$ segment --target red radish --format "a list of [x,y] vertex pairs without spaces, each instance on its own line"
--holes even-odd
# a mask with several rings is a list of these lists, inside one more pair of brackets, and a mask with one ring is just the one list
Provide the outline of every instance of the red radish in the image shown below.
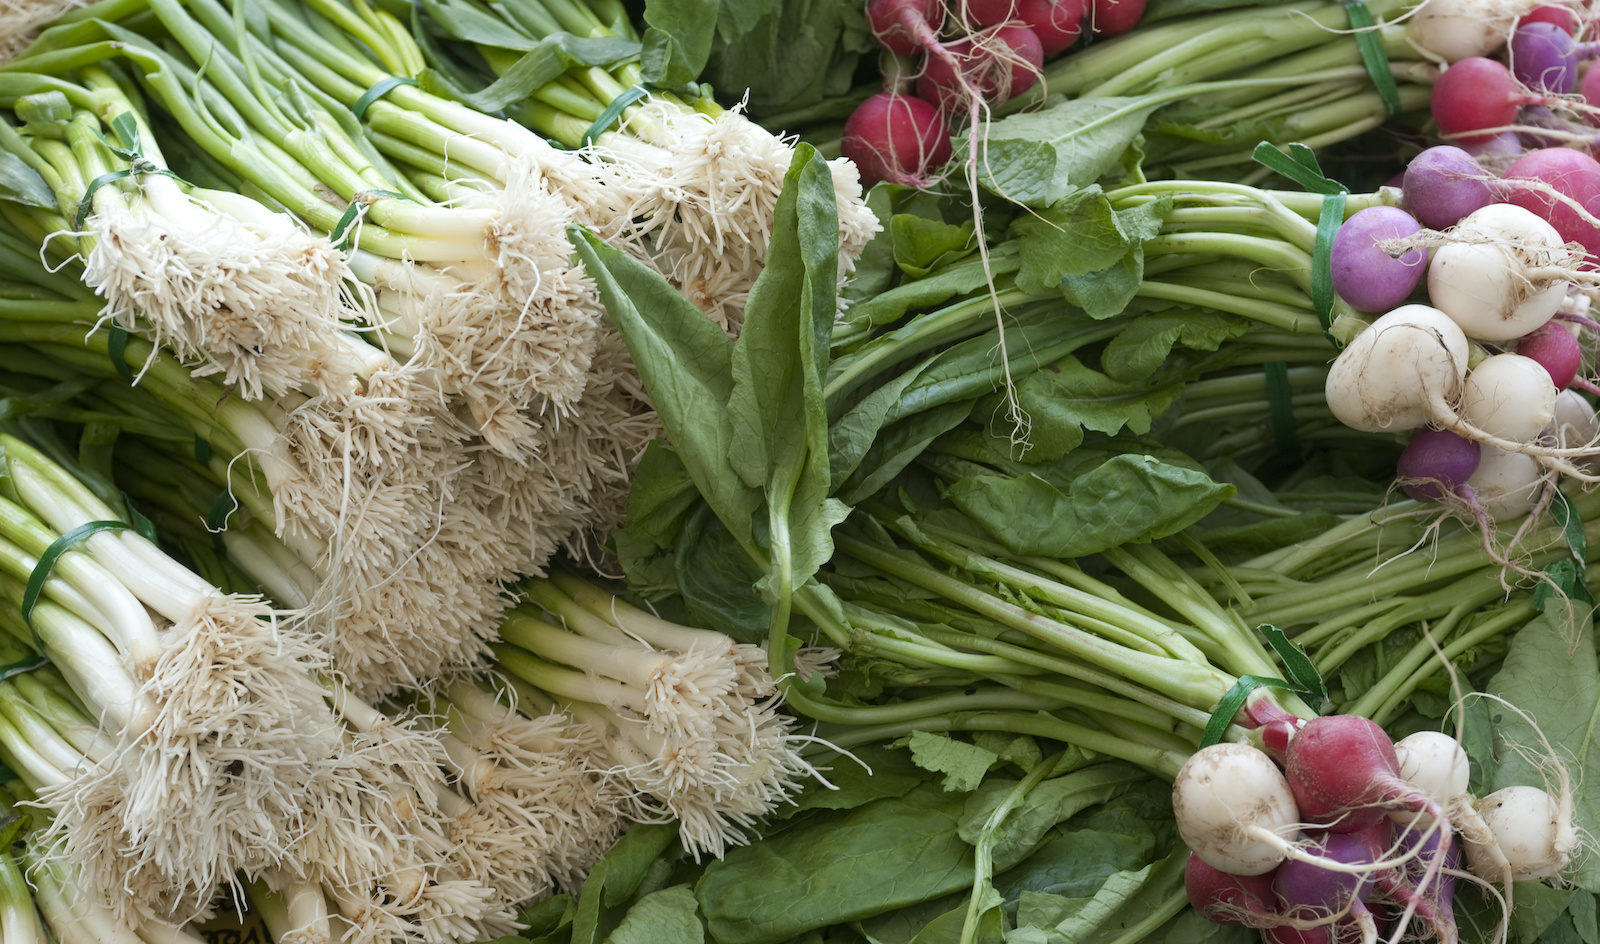
[[1203,916],[1214,923],[1258,927],[1278,924],[1279,902],[1273,887],[1273,872],[1252,876],[1240,876],[1220,871],[1207,864],[1198,856],[1191,853],[1185,868],[1185,887],[1191,905]]
[[1558,147],[1531,151],[1511,165],[1504,174],[1504,200],[1531,211],[1551,224],[1562,240],[1581,243],[1590,257],[1600,258],[1600,227],[1595,221],[1600,215],[1600,162],[1578,150]]
[[[867,7],[868,17],[873,33],[884,47],[898,55],[909,56],[921,51],[927,38],[936,37],[945,20],[945,9],[941,0],[870,0]],[[926,33],[914,25],[926,26]]]
[[1531,23],[1548,23],[1558,27],[1570,35],[1576,35],[1581,25],[1580,17],[1571,7],[1556,5],[1540,6],[1523,15],[1518,21],[1518,28]]
[[1349,715],[1333,715],[1310,719],[1290,743],[1284,771],[1302,818],[1325,826],[1330,832],[1347,833],[1369,826],[1386,816],[1390,808],[1426,812],[1441,824],[1450,822],[1441,808],[1398,775],[1398,761],[1392,741],[1380,726],[1368,719]]
[[1091,29],[1095,35],[1108,37],[1120,35],[1133,29],[1143,17],[1146,5],[1145,0],[1090,0],[1090,17]]
[[918,98],[886,92],[870,97],[846,120],[840,152],[858,166],[865,186],[884,181],[921,188],[928,185],[930,174],[951,158],[951,147],[947,125],[938,108]]
[[1546,99],[1525,94],[1510,71],[1502,64],[1483,57],[1473,57],[1458,61],[1442,72],[1432,91],[1431,112],[1442,136],[1457,142],[1479,143],[1488,141],[1503,128],[1515,123],[1518,109],[1524,105],[1545,103]]
[[1017,18],[1035,32],[1045,56],[1055,56],[1075,44],[1082,32],[1082,21],[1086,12],[1085,0],[1017,0]]
[[1585,102],[1591,106],[1600,106],[1600,69],[1591,68],[1583,75],[1580,85],[1580,91]]
[[1517,341],[1517,353],[1538,362],[1548,373],[1557,390],[1564,390],[1571,384],[1582,364],[1582,349],[1576,337],[1563,323],[1551,321]]
[[[966,111],[969,106],[963,79],[987,99],[1005,100],[1024,91],[1036,82],[1043,64],[1043,50],[1038,38],[1031,29],[1020,25],[1005,25],[945,46],[951,55],[947,57],[929,56],[925,69],[916,86],[918,96],[949,111]],[[957,63],[963,75],[956,75]]]
[[1016,13],[1014,0],[959,0],[957,7],[958,18],[970,28],[975,30],[999,25],[1013,19]]

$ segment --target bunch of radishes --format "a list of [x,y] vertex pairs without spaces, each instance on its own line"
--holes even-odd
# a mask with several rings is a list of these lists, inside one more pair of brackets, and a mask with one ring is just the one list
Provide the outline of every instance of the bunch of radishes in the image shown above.
[[922,188],[928,186],[951,155],[951,123],[975,125],[990,103],[1003,102],[1031,88],[1038,81],[1045,58],[1065,51],[1081,37],[1086,16],[1092,34],[1113,36],[1133,28],[1143,14],[1145,0],[956,0],[949,11],[942,0],[869,0],[867,11],[873,32],[886,51],[885,90],[866,100],[845,122],[841,152],[857,164],[866,185],[885,181]]
[[[1390,310],[1355,336],[1331,369],[1325,390],[1330,409],[1344,424],[1367,431],[1418,430],[1400,458],[1399,475],[1409,494],[1421,500],[1453,500],[1485,526],[1535,509],[1562,472],[1593,482],[1587,461],[1600,455],[1600,426],[1588,401],[1576,391],[1597,389],[1582,373],[1583,344],[1600,326],[1586,316],[1588,301],[1579,286],[1594,281],[1593,253],[1600,250],[1600,223],[1585,206],[1600,208],[1600,163],[1575,150],[1559,148],[1529,152],[1497,179],[1460,148],[1441,146],[1425,151],[1410,162],[1402,183],[1404,210],[1386,205],[1364,209],[1345,220],[1334,239],[1331,256],[1333,287],[1352,307],[1371,312]],[[1407,304],[1425,273],[1428,304]]]
[[1196,910],[1215,922],[1260,928],[1268,944],[1374,941],[1381,935],[1457,940],[1452,899],[1463,847],[1473,875],[1486,882],[1510,882],[1556,878],[1566,867],[1577,844],[1570,785],[1562,778],[1559,799],[1536,787],[1511,787],[1477,800],[1468,791],[1468,758],[1454,738],[1435,732],[1416,733],[1395,744],[1375,722],[1349,714],[1307,720],[1289,739],[1279,762],[1247,744],[1223,743],[1201,749],[1184,765],[1174,784],[1173,803],[1180,835],[1191,851],[1185,878],[1189,898]]

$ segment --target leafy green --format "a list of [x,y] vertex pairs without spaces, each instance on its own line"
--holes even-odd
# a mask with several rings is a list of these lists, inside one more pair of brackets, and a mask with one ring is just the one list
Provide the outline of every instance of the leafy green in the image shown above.
[[577,913],[572,922],[571,944],[597,944],[622,915],[613,913],[634,895],[651,867],[667,848],[676,841],[676,824],[635,824],[591,869],[579,896]]
[[919,279],[926,276],[932,271],[966,254],[970,246],[974,228],[971,221],[959,226],[906,213],[894,215],[889,223],[893,239],[896,265],[909,277]]
[[[1040,460],[1064,455],[1082,444],[1085,429],[1114,435],[1125,428],[1139,436],[1149,431],[1153,418],[1168,409],[1182,392],[1181,384],[1174,382],[1155,384],[1148,376],[1141,380],[1119,381],[1088,366],[1070,354],[1054,362],[1049,369],[1035,371],[1016,381],[1017,399],[1030,424],[1028,439]],[[1003,408],[997,396],[986,399],[977,409],[990,414]]]
[[981,168],[981,181],[992,192],[1024,205],[1046,208],[1076,189],[1093,184],[1119,164],[1124,153],[1140,135],[1146,119],[1158,104],[1142,98],[1106,97],[1066,100],[1036,111],[1017,114],[979,125],[977,132],[986,148]]
[[1242,336],[1252,325],[1247,319],[1209,310],[1169,310],[1142,314],[1108,344],[1101,358],[1101,366],[1110,378],[1124,382],[1154,376],[1176,346],[1202,351],[1216,351],[1224,342]]
[[752,561],[706,504],[700,503],[691,514],[677,541],[673,572],[677,589],[684,599],[687,615],[694,623],[723,632],[740,642],[759,643],[765,638],[769,620],[769,607],[754,587],[764,574]]
[[[1127,764],[1109,763],[1094,765],[1041,783],[1028,794],[1026,804],[1011,814],[1000,828],[992,853],[996,872],[1002,872],[1019,863],[1040,844],[1049,829],[1091,806],[1103,803],[1126,792],[1133,784],[1148,779],[1148,774]],[[976,842],[978,832],[990,814],[1016,783],[1012,780],[996,780],[985,784],[969,797],[959,834],[969,842]]]
[[[1545,774],[1529,760],[1547,753],[1532,725],[1536,726],[1568,766],[1575,795],[1574,823],[1581,835],[1593,835],[1600,826],[1600,794],[1577,785],[1600,782],[1600,753],[1595,732],[1600,729],[1600,663],[1596,656],[1593,619],[1583,610],[1575,622],[1565,607],[1549,606],[1542,614],[1521,628],[1513,637],[1501,669],[1490,681],[1486,690],[1528,714],[1531,722],[1501,704],[1490,705],[1491,722],[1495,725],[1495,789],[1513,785],[1545,786]],[[1578,856],[1568,879],[1584,891],[1600,894],[1600,862],[1593,856]],[[1523,911],[1520,896],[1517,911]]]
[[835,816],[815,819],[754,844],[731,850],[723,860],[709,864],[696,886],[696,896],[712,937],[721,944],[776,944],[815,929],[868,917],[968,887],[971,881],[972,849],[958,835],[965,796],[942,791],[937,785],[924,784],[897,799],[876,801]]
[[1082,557],[1127,543],[1143,543],[1170,535],[1199,520],[1235,491],[1232,486],[1215,483],[1203,472],[1168,464],[1147,455],[1126,454],[1113,457],[1074,479],[1065,490],[1037,475],[981,475],[964,478],[951,484],[946,497],[1015,554],[1055,557]]
[[947,791],[969,792],[977,788],[988,771],[998,760],[997,754],[972,743],[955,739],[946,734],[916,731],[909,736],[907,743],[917,765],[927,770],[945,774],[941,785]]
[[1189,854],[1187,848],[1179,847],[1165,858],[1136,870],[1113,873],[1091,898],[1072,898],[1024,891],[1017,910],[1017,930],[1006,937],[1009,944],[1133,944],[1177,914],[1188,903],[1183,888],[1183,870]]
[[606,939],[607,944],[702,944],[705,940],[705,929],[698,917],[695,896],[690,886],[685,884],[669,887],[644,896],[630,908],[617,927]]
[[[1021,263],[1015,283],[1025,291],[1045,293],[1059,288],[1065,276],[1081,276],[1112,268],[1131,255],[1142,261],[1142,244],[1158,234],[1171,201],[1156,200],[1118,212],[1097,184],[1073,190],[1036,214],[1020,216],[1012,228],[1018,239]],[[1120,306],[1109,314],[1121,313]]]

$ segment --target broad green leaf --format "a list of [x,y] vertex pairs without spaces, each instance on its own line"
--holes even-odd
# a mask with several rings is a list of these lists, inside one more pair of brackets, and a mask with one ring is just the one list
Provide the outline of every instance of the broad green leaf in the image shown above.
[[1153,385],[1150,377],[1122,383],[1088,367],[1070,354],[1053,363],[1049,369],[1034,371],[1017,382],[1017,397],[1030,422],[1030,440],[1039,451],[1037,458],[1046,459],[1063,455],[1081,444],[1085,428],[1113,436],[1125,428],[1137,436],[1149,431],[1153,418],[1168,409],[1181,393],[1183,385],[1173,382]]
[[896,265],[909,277],[919,279],[928,275],[933,269],[949,261],[949,257],[964,255],[968,250],[973,234],[973,225],[970,221],[960,226],[903,213],[894,215],[889,224],[893,238]]
[[1139,869],[1149,862],[1156,850],[1154,833],[1137,837],[1107,832],[1098,829],[1057,827],[1046,834],[1044,841],[1020,863],[997,875],[995,886],[1008,901],[1016,901],[1024,891],[1052,894],[1070,898],[1091,896],[1101,887],[1109,876],[1119,871]]
[[1252,326],[1247,319],[1208,310],[1171,310],[1141,315],[1109,343],[1101,358],[1101,365],[1108,377],[1121,382],[1152,377],[1177,345],[1195,350],[1214,351],[1224,342],[1240,336]]
[[1081,275],[1067,275],[1062,278],[1061,293],[1066,300],[1095,319],[1107,319],[1122,314],[1133,299],[1143,279],[1143,247],[1136,247],[1120,260],[1104,269]]
[[697,914],[697,905],[692,888],[685,884],[662,889],[645,896],[632,906],[612,934],[606,938],[607,944],[704,944],[705,930]]
[[834,343],[836,343],[843,325],[851,321],[853,313],[863,302],[881,295],[888,290],[896,274],[895,253],[895,240],[888,227],[893,215],[892,198],[889,185],[879,184],[868,190],[865,202],[877,218],[881,228],[868,243],[856,261],[854,269],[840,294],[850,305],[834,328]]
[[0,199],[26,206],[42,208],[54,211],[57,207],[56,195],[40,174],[15,154],[8,152],[0,152]]
[[1071,99],[1036,111],[1020,113],[980,125],[977,131],[986,147],[980,169],[982,183],[991,191],[1016,202],[1037,207],[1048,206],[1077,188],[1090,186],[1115,167],[1142,130],[1145,120],[1156,106],[1141,98],[1108,97]]
[[1015,554],[1078,558],[1127,543],[1144,543],[1173,534],[1198,521],[1235,492],[1231,485],[1219,484],[1202,472],[1171,465],[1146,455],[1118,455],[1074,479],[1065,490],[1036,475],[987,475],[965,478],[951,485],[945,496]]
[[674,545],[676,588],[683,596],[688,615],[697,624],[720,631],[743,643],[761,643],[769,629],[770,608],[755,589],[764,574],[708,507],[702,504],[690,513]]
[[645,33],[641,64],[645,81],[660,87],[674,88],[698,79],[710,56],[715,30],[711,28],[719,17],[720,7],[718,0],[647,0],[643,16],[648,27]]
[[[984,289],[988,283],[981,264],[973,262],[956,265],[927,277],[897,287],[865,300],[849,309],[834,335],[854,341],[876,329],[898,321],[914,310],[939,307],[950,301]],[[875,348],[895,346],[925,330],[934,313],[929,313],[886,335],[876,338],[852,352],[851,358],[866,356]],[[1018,256],[1009,255],[992,259],[991,272],[997,280],[1015,271],[1020,264]],[[830,377],[848,365],[851,360],[842,358],[830,367]]]
[[[1029,793],[1023,806],[1013,811],[1000,828],[992,850],[994,871],[1001,874],[1019,863],[1037,848],[1051,828],[1091,806],[1103,803],[1126,792],[1130,786],[1149,777],[1147,773],[1124,763],[1099,764],[1042,782]],[[995,780],[984,784],[969,798],[963,814],[961,837],[974,844],[988,817],[1016,784],[1016,780]]]
[[[852,76],[863,53],[877,53],[866,22],[864,5],[825,0],[767,0],[748,3],[737,0],[723,0],[718,20],[718,40],[703,78],[736,98],[748,94],[752,114],[786,116],[836,96],[849,95]],[[835,120],[847,118],[848,110]],[[784,130],[799,130],[791,125]]]
[[499,73],[494,82],[480,88],[467,88],[461,82],[461,76],[452,76],[442,71],[425,70],[418,80],[426,91],[458,100],[477,110],[492,113],[527,99],[538,89],[573,69],[589,66],[607,67],[639,57],[641,49],[640,43],[616,38],[579,38],[563,32],[534,42],[513,44],[502,23],[499,46],[524,53],[514,64]]
[[852,505],[864,500],[878,491],[920,455],[935,438],[962,423],[970,413],[970,405],[964,401],[955,401],[927,409],[877,431],[870,448],[853,473],[839,488],[838,495],[841,501]]
[[692,481],[733,535],[746,545],[752,540],[751,519],[761,500],[759,491],[743,483],[729,462],[734,435],[728,414],[734,383],[732,373],[732,344],[724,333],[652,269],[609,246],[576,226],[568,233],[596,286],[609,315],[618,326],[668,436]]
[[777,817],[785,817],[800,810],[813,809],[845,810],[854,808],[879,799],[902,796],[918,785],[930,779],[927,772],[917,766],[908,751],[879,744],[852,749],[852,757],[841,757],[822,773],[832,788],[813,782],[797,797],[793,807],[780,807]]
[[1180,847],[1167,857],[1136,871],[1115,872],[1091,898],[1073,898],[1025,892],[1019,901],[1016,930],[1006,935],[1006,944],[1133,944],[1175,916],[1188,904],[1183,886],[1183,873],[1189,850]]
[[625,904],[636,892],[650,867],[676,841],[676,824],[634,824],[612,848],[594,866],[585,879],[579,896],[577,913],[572,924],[572,944],[596,944],[604,938],[608,926],[621,916],[609,911]]
[[[1568,766],[1576,799],[1574,820],[1579,835],[1594,835],[1600,828],[1600,793],[1582,786],[1600,782],[1600,666],[1596,657],[1593,620],[1586,617],[1574,625],[1566,608],[1552,605],[1513,636],[1502,667],[1485,688],[1528,714]],[[1497,767],[1492,784],[1495,789],[1517,785],[1546,786],[1541,771],[1518,753],[1518,747],[1536,757],[1543,755],[1543,746],[1528,722],[1502,705],[1490,704],[1490,719],[1494,723]],[[1600,892],[1600,857],[1580,854],[1568,879],[1587,892]]]
[[908,738],[908,746],[917,765],[927,770],[945,774],[942,784],[946,791],[968,792],[977,788],[987,772],[998,759],[996,754],[969,742],[957,740],[945,734],[916,731]]
[[1241,925],[1228,925],[1216,924],[1192,909],[1187,909],[1145,939],[1143,944],[1256,944],[1260,939],[1260,931]]
[[1576,893],[1574,889],[1557,889],[1537,883],[1525,882],[1517,885],[1515,889],[1515,907],[1512,912],[1511,923],[1513,939],[1528,942],[1537,941],[1564,913]]
[[627,506],[627,531],[637,539],[649,541],[662,548],[670,548],[683,524],[684,515],[701,499],[684,465],[670,445],[659,439],[649,442],[640,460],[629,491]]
[[1014,764],[1025,773],[1030,771],[1043,760],[1043,753],[1037,742],[1031,737],[1023,735],[1015,735],[999,732],[979,731],[972,734],[973,743],[995,754],[1000,762]]
[[971,887],[972,848],[956,834],[965,797],[944,792],[935,784],[925,784],[896,799],[879,800],[841,814],[819,817],[748,846],[730,850],[724,859],[708,864],[695,892],[712,938],[720,944],[779,944],[813,929],[850,922]]
[[1084,276],[1117,265],[1148,240],[1158,234],[1170,202],[1163,199],[1122,211],[1115,210],[1097,184],[1075,190],[1036,214],[1021,216],[1012,228],[1018,239],[1021,263],[1015,284],[1024,290],[1043,294],[1058,289],[1064,276]]

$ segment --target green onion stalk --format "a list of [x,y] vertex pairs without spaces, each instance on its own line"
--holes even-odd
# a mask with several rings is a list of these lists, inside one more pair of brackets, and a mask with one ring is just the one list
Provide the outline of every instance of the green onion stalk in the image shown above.
[[66,860],[85,871],[91,888],[134,890],[122,906],[146,915],[182,920],[207,904],[215,888],[240,868],[265,868],[287,854],[299,826],[303,798],[294,788],[311,759],[327,754],[332,742],[320,688],[312,677],[326,659],[304,634],[256,595],[226,595],[171,559],[68,472],[15,436],[1,439],[6,459],[3,548],[4,629],[58,666],[93,718],[101,719],[115,748],[93,767],[41,787],[43,801],[62,814],[55,820]]
[[84,264],[82,281],[107,301],[101,319],[169,347],[201,376],[217,374],[244,398],[279,397],[296,388],[333,381],[335,393],[371,371],[361,351],[372,349],[345,334],[342,322],[364,320],[356,308],[362,301],[343,287],[354,278],[339,252],[327,240],[307,233],[291,219],[238,194],[184,190],[172,176],[152,135],[124,91],[104,68],[82,69],[82,85],[40,76],[7,74],[5,84],[18,127],[0,122],[0,145],[55,196],[55,207],[37,207],[40,221],[81,231],[76,249]]
[[495,657],[520,703],[548,711],[553,705],[572,717],[596,739],[594,766],[609,773],[636,820],[676,819],[683,848],[698,860],[701,855],[721,856],[729,846],[749,842],[762,820],[794,796],[808,776],[820,776],[798,753],[811,739],[795,731],[796,719],[778,711],[779,698],[761,646],[736,643],[723,633],[681,625],[636,608],[564,573],[526,586],[528,601],[503,623]]
[[[521,0],[506,4],[471,4],[480,28],[467,31],[395,3],[380,9],[339,0],[299,3],[298,18],[280,13],[294,4],[270,3],[273,22],[291,24],[277,41],[288,59],[287,43],[306,43],[319,26],[345,31],[346,45],[384,65],[322,59],[356,83],[346,94],[359,94],[391,75],[419,77],[425,85],[489,110],[499,110],[561,146],[585,154],[608,195],[607,219],[582,221],[606,239],[644,255],[702,310],[733,331],[742,319],[744,297],[762,269],[770,238],[772,214],[794,151],[791,145],[732,111],[721,109],[704,89],[692,86],[676,91],[648,88],[638,59],[639,40],[621,3],[566,0]],[[849,161],[831,164],[837,199],[841,277],[846,276],[879,223],[864,203],[858,175]],[[562,43],[571,64],[558,74],[542,72],[536,63],[555,43]],[[399,105],[416,95],[415,90],[397,90],[386,97]],[[422,24],[413,38],[390,14]]]
[[[1217,11],[1147,26],[1048,63],[1037,88],[1002,107],[1007,114],[1049,100],[1130,96],[1148,101],[1156,109],[1147,120],[1146,168],[1160,168],[1174,176],[1210,176],[1217,168],[1249,166],[1254,145],[1262,138],[1323,148],[1374,129],[1396,116],[1426,110],[1438,67],[1407,40],[1405,23],[1393,22],[1412,5],[1408,0],[1373,0],[1365,5],[1374,25],[1360,26],[1346,6],[1336,3],[1294,3]],[[1357,34],[1370,33],[1369,44],[1382,49],[1382,61],[1365,59]],[[1385,70],[1393,84],[1392,97],[1380,92],[1369,69]],[[1173,101],[1165,93],[1184,88],[1182,101]]]

